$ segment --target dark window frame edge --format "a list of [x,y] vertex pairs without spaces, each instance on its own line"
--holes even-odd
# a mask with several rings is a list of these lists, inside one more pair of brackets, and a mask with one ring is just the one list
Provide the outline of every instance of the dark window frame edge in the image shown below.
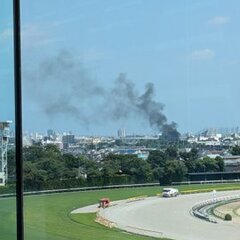
[[24,224],[23,201],[23,165],[22,142],[22,90],[21,67],[21,37],[20,4],[20,0],[13,0],[13,40],[14,62],[14,85],[15,107],[15,129],[16,161],[16,202],[17,234],[17,240],[24,240]]

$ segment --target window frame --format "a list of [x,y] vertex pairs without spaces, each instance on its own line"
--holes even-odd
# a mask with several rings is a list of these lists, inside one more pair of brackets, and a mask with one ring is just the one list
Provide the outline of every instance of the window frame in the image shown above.
[[23,169],[22,138],[22,90],[21,67],[21,26],[20,9],[21,3],[20,5],[20,0],[13,0],[13,35],[14,67],[14,85],[15,107],[15,139],[16,157],[15,155],[16,163],[16,202],[17,236],[17,240],[24,240],[24,231],[23,196]]

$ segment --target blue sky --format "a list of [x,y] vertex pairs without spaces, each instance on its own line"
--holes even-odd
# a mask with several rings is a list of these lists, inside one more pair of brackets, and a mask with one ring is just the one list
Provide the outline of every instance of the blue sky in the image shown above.
[[2,1],[0,9],[0,66],[0,120],[13,120],[14,112],[14,95],[13,90],[14,92],[13,77],[13,68],[12,70],[13,62],[12,39],[12,6],[9,1]]
[[[128,133],[139,132],[152,132],[147,122],[134,116],[116,121],[93,121],[87,126],[72,117],[59,114],[50,118],[46,116],[42,108],[41,98],[48,99],[66,89],[64,83],[60,86],[56,83],[47,85],[36,83],[35,78],[41,71],[41,63],[57,55],[63,50],[69,52],[76,61],[83,66],[88,75],[106,89],[112,86],[119,73],[126,73],[127,77],[134,83],[138,92],[143,92],[146,82],[152,82],[155,87],[155,99],[165,105],[164,113],[170,121],[176,121],[181,132],[197,131],[209,127],[224,127],[240,125],[240,113],[238,109],[240,83],[239,79],[240,73],[240,34],[239,30],[240,16],[240,2],[236,0],[225,1],[191,0],[180,1],[156,0],[53,0],[49,1],[22,0],[22,33],[24,108],[24,128],[31,131],[35,130],[44,131],[49,128],[66,131],[70,130],[84,134],[114,134],[119,127],[125,127]],[[8,0],[4,0],[0,9],[0,30],[1,58],[0,77],[1,91],[0,99],[1,119],[13,119],[13,87],[12,78],[11,7]]]

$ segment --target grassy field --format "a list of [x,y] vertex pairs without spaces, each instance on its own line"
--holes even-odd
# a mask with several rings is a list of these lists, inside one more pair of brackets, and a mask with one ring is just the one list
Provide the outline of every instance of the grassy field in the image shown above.
[[[27,240],[91,240],[95,239],[102,240],[123,240],[127,239],[132,240],[154,239],[153,238],[138,236],[129,234],[116,229],[108,229],[94,222],[95,216],[94,214],[87,214],[69,215],[72,209],[92,204],[97,203],[100,198],[108,197],[112,200],[124,199],[137,196],[146,195],[150,196],[155,195],[161,192],[161,187],[146,187],[140,188],[117,189],[86,192],[64,193],[51,195],[25,196],[25,232]],[[0,240],[15,240],[15,201],[12,197],[8,199],[0,199]],[[223,190],[240,189],[240,184],[219,184],[217,185],[196,185],[178,186],[179,190],[188,192],[198,190],[209,191],[215,189]]]

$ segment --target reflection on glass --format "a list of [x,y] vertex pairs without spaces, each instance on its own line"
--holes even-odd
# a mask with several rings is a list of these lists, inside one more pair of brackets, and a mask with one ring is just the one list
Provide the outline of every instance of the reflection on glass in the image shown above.
[[15,161],[14,138],[14,91],[13,68],[13,59],[12,18],[12,2],[5,0],[1,2],[0,13],[0,59],[1,57],[0,66],[0,239],[12,240],[16,239],[16,203],[14,195],[15,195]]

